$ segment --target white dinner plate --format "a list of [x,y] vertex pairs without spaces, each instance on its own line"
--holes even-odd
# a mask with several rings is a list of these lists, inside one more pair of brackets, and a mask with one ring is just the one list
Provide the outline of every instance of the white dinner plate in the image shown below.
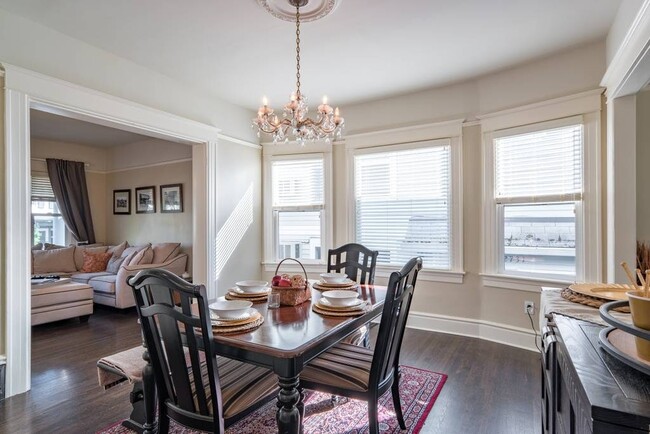
[[249,308],[248,311],[241,315],[235,318],[222,318],[217,315],[216,314],[211,312],[211,319],[214,320],[226,322],[231,321],[239,321],[244,320],[250,318],[253,314],[255,310],[254,308]]
[[365,302],[365,300],[359,299],[355,299],[355,302],[351,304],[345,305],[334,305],[327,299],[323,297],[319,299],[318,303],[322,305],[323,306],[331,308],[347,308],[359,306],[361,304]]
[[267,294],[271,291],[271,287],[266,287],[261,290],[257,291],[252,291],[246,292],[237,287],[234,287],[230,290],[238,294],[247,295],[262,295]]
[[343,281],[335,283],[329,283],[323,280],[317,281],[318,285],[327,287],[327,286],[331,287],[350,286],[356,285],[356,282],[348,278]]

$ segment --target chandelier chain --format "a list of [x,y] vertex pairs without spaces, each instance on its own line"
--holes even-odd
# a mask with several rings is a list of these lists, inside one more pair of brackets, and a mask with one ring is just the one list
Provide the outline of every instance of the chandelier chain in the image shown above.
[[300,7],[298,1],[296,8],[296,66],[297,70],[296,72],[296,76],[297,96],[300,96],[300,78],[301,74],[300,73]]

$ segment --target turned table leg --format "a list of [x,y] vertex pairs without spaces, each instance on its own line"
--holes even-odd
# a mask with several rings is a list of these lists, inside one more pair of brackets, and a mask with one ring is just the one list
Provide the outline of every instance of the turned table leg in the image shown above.
[[279,434],[299,434],[301,425],[301,413],[299,407],[300,399],[301,395],[298,389],[299,381],[299,376],[293,377],[279,377],[279,383],[280,391],[278,395],[278,409],[276,417]]
[[143,434],[152,434],[156,431],[155,416],[156,393],[154,376],[150,358],[147,350],[144,351],[143,358],[148,363],[143,369],[143,392],[144,404],[145,422],[143,425]]

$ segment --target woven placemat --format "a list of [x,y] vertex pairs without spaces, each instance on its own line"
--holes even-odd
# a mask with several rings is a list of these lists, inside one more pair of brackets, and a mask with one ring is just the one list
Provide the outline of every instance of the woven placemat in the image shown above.
[[336,290],[355,290],[359,285],[355,283],[351,284],[327,284],[320,282],[316,282],[312,284],[313,288],[321,291]]
[[213,318],[211,320],[212,326],[223,327],[231,327],[245,325],[256,321],[261,314],[255,310],[249,317],[244,319],[238,320],[221,320]]
[[[605,303],[610,302],[610,300],[601,299],[596,297],[589,296],[575,292],[568,288],[566,288],[561,291],[561,296],[565,299],[572,302],[581,304],[596,308],[598,308]],[[624,313],[630,313],[629,307],[623,307],[619,308],[613,310]]]
[[242,296],[239,294],[231,292],[228,292],[225,296],[226,301],[227,300],[242,300],[249,301],[255,304],[267,302],[268,298],[268,294],[264,294],[263,296],[249,297],[251,296]]
[[217,326],[213,325],[212,329],[214,334],[223,334],[240,333],[252,330],[260,326],[264,321],[264,317],[258,312],[254,317],[255,319],[251,322],[242,325],[230,326]]
[[312,305],[312,310],[317,313],[325,316],[340,317],[349,317],[360,316],[366,313],[370,308],[370,304],[366,303],[360,310],[358,306],[350,310],[331,310],[325,307],[321,307],[317,302]]
[[234,295],[243,299],[265,297],[272,292],[270,289],[264,292],[252,293],[246,293],[238,291],[236,288],[230,288],[228,292],[229,293]]

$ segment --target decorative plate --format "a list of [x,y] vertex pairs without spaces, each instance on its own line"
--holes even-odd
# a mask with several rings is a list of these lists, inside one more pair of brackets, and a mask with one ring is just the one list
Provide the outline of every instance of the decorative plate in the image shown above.
[[625,292],[637,290],[630,285],[626,284],[582,283],[578,284],[573,284],[568,287],[574,292],[593,297],[613,301],[627,300],[628,298]]

